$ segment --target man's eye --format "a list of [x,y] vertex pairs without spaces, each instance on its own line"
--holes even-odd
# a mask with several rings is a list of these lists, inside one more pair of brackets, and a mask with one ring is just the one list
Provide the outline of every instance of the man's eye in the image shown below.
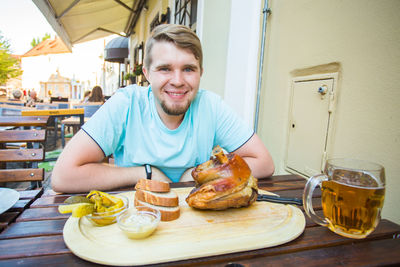
[[189,67],[188,67],[183,70],[186,72],[190,72],[194,71],[194,69]]
[[163,72],[168,71],[169,71],[169,68],[167,67],[162,67],[158,69],[160,70],[158,71],[165,71]]

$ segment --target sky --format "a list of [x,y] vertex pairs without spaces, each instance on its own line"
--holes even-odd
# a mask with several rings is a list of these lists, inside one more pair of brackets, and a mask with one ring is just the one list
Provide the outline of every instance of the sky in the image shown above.
[[28,52],[31,48],[30,44],[33,38],[42,38],[46,33],[50,33],[53,38],[56,34],[45,18],[36,6],[31,0],[0,0],[0,30],[3,37],[9,41],[9,42],[12,53],[20,55]]
[[[35,38],[42,38],[46,33],[50,33],[52,39],[56,36],[55,32],[42,14],[36,6],[31,0],[0,0],[0,29],[2,37],[7,39],[10,45],[10,49],[13,54],[22,55],[29,51],[32,48],[30,43]],[[108,36],[108,37],[74,45],[71,53],[67,56],[67,60],[60,63],[57,67],[61,75],[68,78],[72,78],[83,81],[91,81],[91,85],[93,86],[99,83],[103,62],[100,58],[104,51],[105,44],[116,36]],[[38,88],[39,84],[37,80],[28,80],[28,75],[23,74],[22,87]],[[49,66],[37,67],[43,76],[49,77],[50,73],[44,74],[44,70]],[[33,78],[36,75],[29,72]],[[48,79],[42,76],[41,80]],[[55,69],[50,72],[54,73]]]

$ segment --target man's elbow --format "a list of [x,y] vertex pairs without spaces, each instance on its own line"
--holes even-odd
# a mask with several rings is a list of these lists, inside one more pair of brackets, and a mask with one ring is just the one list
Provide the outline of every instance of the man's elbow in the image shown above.
[[275,171],[275,168],[274,163],[271,157],[269,155],[268,157],[264,159],[262,164],[260,165],[264,166],[262,168],[262,177],[269,177],[273,175]]
[[60,178],[57,174],[53,172],[52,174],[51,181],[51,186],[52,190],[54,190],[56,192],[63,192],[65,191],[63,187],[61,181],[60,183]]
[[67,189],[65,185],[69,183],[67,182],[66,181],[67,178],[66,175],[68,172],[67,170],[63,170],[63,168],[58,165],[57,162],[53,170],[51,178],[51,184],[52,190],[56,191],[57,192],[66,192],[68,188]]
[[267,168],[266,175],[266,177],[269,177],[273,175],[275,171],[275,167],[272,161],[269,165],[269,168]]

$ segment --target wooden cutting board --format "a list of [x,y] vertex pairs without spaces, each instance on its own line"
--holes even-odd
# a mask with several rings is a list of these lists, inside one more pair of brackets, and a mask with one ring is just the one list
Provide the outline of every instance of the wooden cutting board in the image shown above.
[[[184,200],[192,188],[180,188],[175,190],[179,197],[181,212],[180,219],[168,222],[161,222],[153,235],[145,239],[137,240],[127,238],[116,224],[103,227],[95,227],[85,218],[69,218],[64,227],[63,234],[65,243],[72,252],[79,257],[92,262],[109,265],[138,265],[151,264],[237,252],[264,248],[279,245],[290,241],[298,237],[305,229],[305,219],[301,210],[295,206],[263,202],[256,202],[249,207],[237,209],[230,209],[223,211],[201,211],[190,208]],[[134,191],[124,193],[130,200],[130,205],[133,207]],[[268,192],[259,189],[259,193],[268,194]]]

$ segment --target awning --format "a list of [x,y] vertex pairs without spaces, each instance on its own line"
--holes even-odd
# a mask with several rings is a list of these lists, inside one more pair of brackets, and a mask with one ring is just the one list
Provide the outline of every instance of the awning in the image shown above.
[[106,61],[123,63],[125,58],[128,58],[129,52],[129,38],[125,37],[117,37],[109,41],[105,47],[105,55],[104,60]]
[[84,42],[104,37],[109,35],[116,34],[123,36],[130,36],[142,10],[147,0],[65,0],[61,1],[57,0],[32,0],[58,35],[71,51],[73,44]]

